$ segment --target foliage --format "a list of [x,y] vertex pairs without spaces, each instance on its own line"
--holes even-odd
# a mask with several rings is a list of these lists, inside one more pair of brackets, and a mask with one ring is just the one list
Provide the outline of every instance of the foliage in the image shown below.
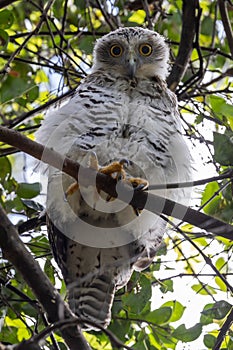
[[[0,117],[2,125],[18,130],[31,138],[40,124],[43,114],[52,103],[60,101],[71,92],[88,72],[92,62],[92,51],[95,40],[118,26],[142,26],[154,29],[167,37],[171,47],[171,60],[174,61],[181,49],[180,38],[185,19],[182,15],[183,7],[188,1],[163,0],[157,1],[108,1],[58,0],[46,2],[42,1],[8,1],[9,5],[0,10],[0,62],[1,84],[0,92],[1,112]],[[115,298],[112,314],[113,319],[109,329],[120,341],[136,350],[146,350],[185,349],[185,343],[190,343],[190,349],[233,349],[233,337],[229,319],[231,307],[229,294],[233,291],[230,285],[232,250],[232,245],[227,239],[207,235],[191,226],[182,224],[183,236],[180,232],[170,231],[153,264],[143,274],[134,273],[127,288],[118,292]],[[200,0],[200,8],[196,7],[196,35],[193,48],[185,74],[176,89],[183,122],[184,133],[198,163],[203,162],[203,172],[196,174],[198,178],[219,174],[233,167],[233,152],[232,61],[233,53],[226,30],[226,22],[220,8],[223,2],[228,15],[229,25],[233,22],[233,9],[230,1]],[[18,272],[3,258],[0,268],[1,295],[0,300],[1,331],[0,343],[17,344],[42,331],[47,326],[48,322],[35,297]],[[28,181],[28,171],[17,170],[19,158],[17,151],[11,147],[1,143],[0,158],[0,203],[18,226],[27,220],[37,217],[42,208],[38,201],[40,183]],[[224,179],[195,189],[195,204],[201,202],[201,208],[207,213],[232,224],[233,217],[232,180]],[[22,232],[22,239],[43,268],[45,273],[65,298],[65,287],[60,274],[52,258],[44,225]],[[104,332],[84,334],[93,349],[116,349],[115,345]],[[44,341],[41,349],[67,349],[58,330]],[[201,305],[199,316],[191,316],[199,301]],[[223,330],[219,347],[216,346],[219,330]]]

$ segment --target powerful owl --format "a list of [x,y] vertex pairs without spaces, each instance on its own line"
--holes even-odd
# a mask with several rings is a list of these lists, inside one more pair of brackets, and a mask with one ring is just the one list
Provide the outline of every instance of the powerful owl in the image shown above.
[[[182,135],[176,97],[167,87],[165,80],[168,73],[168,61],[169,51],[163,37],[155,32],[137,27],[119,28],[96,41],[93,56],[94,63],[90,74],[83,80],[70,100],[59,109],[48,114],[36,135],[38,141],[87,167],[91,167],[116,179],[116,182],[123,181],[136,190],[143,190],[150,184],[163,184],[190,180],[190,155]],[[140,211],[128,204],[112,198],[95,187],[95,178],[89,187],[84,187],[74,181],[71,177],[52,167],[48,167],[47,216],[49,238],[55,259],[60,268],[68,289],[68,299],[71,309],[81,318],[87,320],[82,325],[83,329],[98,329],[98,325],[107,327],[111,319],[111,309],[115,292],[128,283],[133,270],[141,271],[150,265],[162,240],[167,225],[160,217],[145,210]],[[176,190],[163,189],[158,193],[164,197],[176,199],[184,195]]]

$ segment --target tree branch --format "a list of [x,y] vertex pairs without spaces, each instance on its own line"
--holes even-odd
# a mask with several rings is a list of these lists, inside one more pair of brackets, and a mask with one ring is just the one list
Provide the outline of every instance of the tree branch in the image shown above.
[[233,307],[230,312],[227,317],[227,318],[224,323],[221,327],[220,331],[217,337],[216,341],[214,345],[213,350],[219,350],[221,347],[222,341],[223,343],[224,338],[229,330],[233,322]]
[[[70,318],[74,316],[59,294],[52,285],[47,276],[44,274],[39,265],[34,259],[29,251],[25,247],[20,239],[17,231],[8,218],[4,211],[0,206],[0,244],[4,258],[11,262],[21,274],[26,282],[30,287],[48,315],[50,322],[55,322],[65,318]],[[77,348],[85,350],[89,350],[91,349],[87,343],[80,330],[76,327],[61,330],[62,335],[70,350],[77,350]]]
[[[17,148],[26,153],[68,174],[78,181],[80,185],[85,186],[93,184],[93,179],[96,179],[96,186],[108,194],[112,197],[117,198],[139,209],[146,209],[158,215],[162,213],[171,216],[189,223],[200,228],[231,240],[233,239],[233,226],[214,218],[168,199],[149,193],[141,191],[134,191],[129,186],[122,182],[118,182],[118,190],[116,190],[116,180],[111,177],[90,168],[84,168],[79,164],[66,157],[61,155],[53,150],[47,148],[42,145],[27,138],[16,131],[5,128],[0,126],[0,141],[7,143],[12,146]],[[127,199],[132,198],[130,201]]]
[[182,78],[187,68],[188,63],[193,49],[193,43],[195,34],[196,24],[196,9],[199,8],[199,0],[183,0],[183,10],[182,8],[183,16],[181,37],[178,54],[167,81],[169,87],[172,91],[176,91],[175,90]]
[[229,47],[231,54],[232,60],[233,58],[233,33],[232,28],[228,14],[227,7],[227,1],[225,0],[219,0],[218,3],[223,25],[226,35]]
[[15,2],[19,0],[0,0],[0,9],[6,7]]
[[[30,339],[15,347],[14,350],[38,350],[32,346],[34,346],[34,344],[38,344],[39,342],[45,338],[52,332],[57,330],[61,330],[69,327],[77,325],[81,323],[87,323],[96,327],[96,323],[84,318],[79,318],[75,316],[69,319],[64,319],[66,320],[59,321],[47,327],[42,331],[38,334],[35,335]],[[100,325],[98,325],[99,329],[105,333],[109,338],[116,348],[124,348],[128,350],[133,350],[133,348],[126,345],[121,342],[112,332]],[[80,350],[85,350],[81,348],[80,348]]]

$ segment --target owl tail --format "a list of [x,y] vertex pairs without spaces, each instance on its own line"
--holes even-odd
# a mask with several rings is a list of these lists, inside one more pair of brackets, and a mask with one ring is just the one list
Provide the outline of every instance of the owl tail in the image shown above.
[[112,276],[104,274],[96,276],[88,285],[81,285],[77,281],[77,285],[73,284],[69,286],[69,294],[68,299],[71,310],[78,316],[82,318],[82,317],[96,324],[96,328],[94,324],[83,323],[80,325],[83,330],[95,330],[99,331],[98,325],[99,325],[105,328],[108,326],[111,320],[111,309],[113,302],[115,291],[115,285]]

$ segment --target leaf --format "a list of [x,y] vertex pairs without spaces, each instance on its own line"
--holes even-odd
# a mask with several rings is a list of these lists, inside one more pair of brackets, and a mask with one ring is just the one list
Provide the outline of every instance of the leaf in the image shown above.
[[139,314],[145,307],[147,303],[150,300],[151,296],[151,283],[149,279],[144,275],[141,275],[140,280],[140,287],[139,291],[134,290],[129,293],[122,296],[122,300],[124,303],[128,308],[128,312],[135,314]]
[[169,320],[169,322],[174,322],[180,319],[182,316],[186,307],[181,304],[180,302],[176,301],[169,301],[165,303],[161,306],[163,307],[167,306],[172,307],[172,314]]
[[37,86],[33,86],[32,88],[27,91],[26,96],[26,101],[28,102],[32,102],[36,100],[38,98],[39,94],[39,87]]
[[3,103],[9,102],[11,100],[21,96],[35,86],[35,82],[34,82],[31,74],[32,70],[30,66],[26,64],[20,62],[16,62],[12,67],[12,69],[9,73],[7,77],[3,82],[0,91],[0,101]]
[[151,312],[144,318],[146,321],[154,323],[159,325],[166,324],[169,320],[172,314],[172,310],[171,307],[160,307],[160,308],[155,310]]
[[9,36],[8,36],[7,32],[1,29],[0,30],[0,50],[2,50],[6,48],[8,44],[9,40]]
[[14,17],[12,11],[6,10],[4,10],[0,12],[0,29],[9,29],[12,25],[14,21]]
[[38,182],[34,183],[31,183],[33,184],[27,183],[19,183],[16,192],[19,197],[22,198],[30,199],[36,196],[40,193],[41,188],[41,184]]
[[7,157],[4,157],[0,158],[0,178],[1,182],[2,182],[7,179],[11,176],[11,164],[8,158]]
[[208,285],[205,285],[205,286],[199,283],[200,284],[194,284],[191,288],[196,292],[201,295],[211,295],[216,294],[216,290],[212,287]]
[[213,143],[214,147],[214,157],[215,161],[219,163],[220,165],[225,166],[233,165],[233,132],[228,130],[224,133],[226,134],[222,134],[215,132],[214,133],[214,139]]
[[139,24],[143,24],[145,20],[146,16],[146,14],[144,10],[137,10],[139,11],[135,11],[128,19],[129,22],[133,22]]
[[[204,191],[202,195],[201,204],[202,205],[204,205],[214,194],[216,192],[219,190],[219,186],[217,182],[212,182],[208,184],[207,184]],[[209,203],[205,205],[203,209],[205,213],[209,214],[210,215],[214,215],[216,212],[219,206],[219,202],[220,200],[219,196],[215,196]]]
[[173,289],[173,281],[171,280],[165,280],[167,281],[163,281],[162,284],[160,288],[161,292],[165,294],[166,293],[169,291],[171,292],[175,291]]
[[113,320],[108,328],[116,337],[122,341],[124,341],[126,338],[126,334],[128,333],[131,326],[131,322],[125,319],[126,320],[122,320],[114,319],[114,322]]
[[201,323],[197,323],[196,325],[192,327],[187,329],[184,324],[180,325],[172,334],[172,336],[184,342],[190,342],[195,340],[200,336],[202,331],[202,327]]
[[78,46],[80,50],[84,51],[87,54],[92,54],[94,45],[93,38],[92,36],[84,36],[80,41]]
[[210,320],[210,319],[213,320],[215,319],[220,320],[222,319],[228,314],[232,307],[232,305],[227,302],[223,300],[217,302],[214,304],[207,304],[202,312],[202,315],[206,317]]
[[19,329],[18,327],[17,335],[19,342],[23,342],[21,341],[26,340],[30,338],[31,334],[27,328],[25,327],[20,327]]
[[55,276],[54,268],[50,261],[50,260],[47,259],[44,266],[44,271],[49,278],[53,285],[55,284],[55,279],[54,274]]
[[204,337],[204,341],[203,339],[204,344],[207,348],[212,349],[214,347],[216,340],[216,339],[213,335],[209,334],[205,334]]
[[227,287],[225,283],[223,281],[218,275],[216,278],[215,276],[215,283],[217,284],[221,291],[226,292],[227,292]]
[[219,257],[221,258],[218,258],[215,264],[216,268],[221,272],[222,272],[226,273],[227,271],[227,263],[223,257]]
[[26,199],[22,199],[23,204],[28,208],[34,210],[32,211],[41,212],[45,209],[44,208],[40,203],[33,201],[35,200]]
[[211,96],[209,96],[209,100],[214,113],[220,120],[226,121],[226,119],[232,128],[233,126],[232,124],[233,120],[232,118],[233,114],[233,107],[232,105],[227,103],[225,99],[219,96],[213,95]]

